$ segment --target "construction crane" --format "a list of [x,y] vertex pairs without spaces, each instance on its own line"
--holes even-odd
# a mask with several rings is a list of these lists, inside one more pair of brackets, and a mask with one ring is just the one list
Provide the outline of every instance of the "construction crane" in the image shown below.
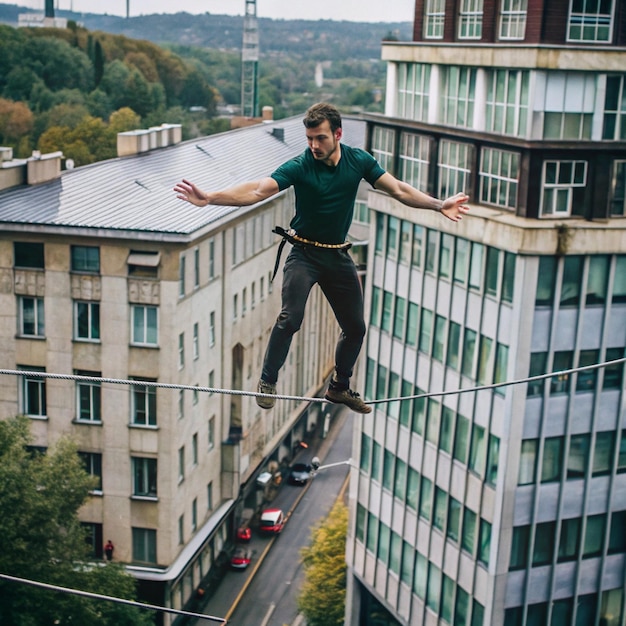
[[258,24],[256,10],[256,0],[245,0],[245,9],[243,35],[242,58],[242,88],[241,101],[242,115],[245,117],[259,117],[258,79],[259,42],[258,29]]

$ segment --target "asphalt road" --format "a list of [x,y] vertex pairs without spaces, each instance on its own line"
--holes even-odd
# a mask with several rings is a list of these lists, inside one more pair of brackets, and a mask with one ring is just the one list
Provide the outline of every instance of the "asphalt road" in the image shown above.
[[[320,456],[322,467],[306,488],[283,484],[271,506],[280,508],[289,513],[287,521],[281,534],[273,538],[254,537],[251,546],[254,551],[250,570],[245,572],[229,571],[221,582],[217,592],[202,612],[210,615],[226,617],[230,626],[283,626],[298,623],[297,596],[304,576],[300,554],[301,548],[310,544],[312,530],[328,513],[341,492],[349,472],[348,461],[351,457],[353,422],[359,416],[347,410],[342,410],[335,417],[328,439],[323,442],[324,456],[319,453],[323,450],[307,450],[307,458],[298,460],[309,460],[314,456]],[[199,620],[195,626],[208,626],[209,620]]]

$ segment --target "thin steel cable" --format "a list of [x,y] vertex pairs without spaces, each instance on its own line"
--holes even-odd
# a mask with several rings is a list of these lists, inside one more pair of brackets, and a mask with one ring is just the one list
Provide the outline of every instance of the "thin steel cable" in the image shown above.
[[[273,398],[277,400],[290,400],[320,403],[330,403],[326,398],[261,393],[257,392],[179,384],[127,379],[122,379],[35,371],[4,369],[0,369],[0,375],[28,376],[32,377],[118,384],[123,385],[185,390],[210,393]],[[473,392],[527,383],[588,370],[603,368],[626,362],[626,357],[614,360],[552,372],[544,374],[508,381],[452,390],[429,392],[413,395],[370,400],[365,404],[373,404],[388,403],[423,398],[436,397]]]
[[134,601],[111,596],[64,587],[0,573],[0,579],[50,590],[100,600],[133,606],[137,608],[169,613],[179,615],[198,618],[206,620],[219,622],[223,624],[227,623],[227,619],[208,615],[202,614]]

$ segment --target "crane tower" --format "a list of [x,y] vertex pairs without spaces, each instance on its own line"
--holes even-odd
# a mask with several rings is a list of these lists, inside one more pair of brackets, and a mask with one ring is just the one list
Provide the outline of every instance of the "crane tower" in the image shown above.
[[256,12],[256,0],[245,0],[245,9],[243,35],[242,58],[242,92],[241,101],[242,115],[246,117],[259,117],[258,89],[258,70],[259,48],[258,23]]

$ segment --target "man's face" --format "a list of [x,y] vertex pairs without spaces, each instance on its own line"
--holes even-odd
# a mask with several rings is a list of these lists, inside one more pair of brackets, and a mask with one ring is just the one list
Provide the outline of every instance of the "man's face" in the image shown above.
[[329,121],[325,120],[317,127],[306,129],[306,135],[309,147],[315,159],[322,161],[333,161],[333,157],[338,151],[338,145],[342,135],[342,129],[340,128],[332,132]]

